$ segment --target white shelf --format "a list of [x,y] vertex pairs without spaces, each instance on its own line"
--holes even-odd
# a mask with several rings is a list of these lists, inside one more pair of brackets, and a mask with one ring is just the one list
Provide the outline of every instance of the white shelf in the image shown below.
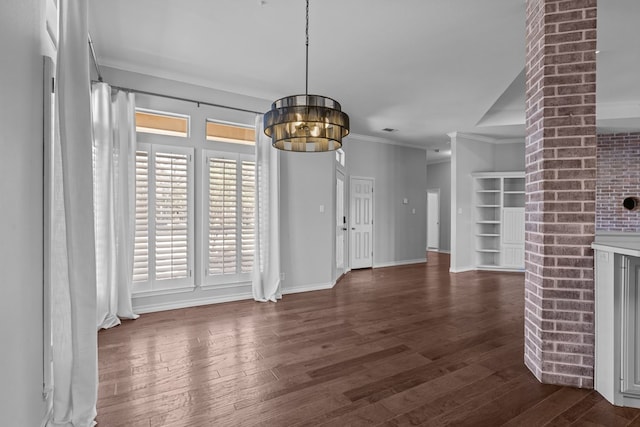
[[[474,221],[475,247],[475,260],[476,268],[490,270],[508,270],[517,271],[525,266],[519,267],[519,255],[524,253],[524,244],[521,248],[517,244],[509,243],[514,238],[513,213],[514,209],[524,208],[525,202],[525,179],[524,172],[480,172],[473,174],[474,194],[475,217]],[[515,238],[519,237],[519,228],[517,230]]]

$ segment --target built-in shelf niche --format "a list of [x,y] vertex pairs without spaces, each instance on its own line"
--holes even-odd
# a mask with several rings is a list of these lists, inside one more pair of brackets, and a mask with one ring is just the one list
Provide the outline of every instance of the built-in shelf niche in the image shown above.
[[[514,245],[513,238],[514,217],[516,230],[524,229],[525,181],[524,172],[482,172],[473,174],[474,198],[475,254],[477,268],[486,269],[500,269],[519,270],[524,268],[524,234]],[[509,223],[505,225],[505,214]]]

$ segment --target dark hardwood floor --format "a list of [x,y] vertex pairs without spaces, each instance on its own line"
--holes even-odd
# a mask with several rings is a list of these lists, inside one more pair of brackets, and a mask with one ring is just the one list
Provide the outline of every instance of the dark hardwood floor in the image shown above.
[[523,365],[523,274],[513,273],[472,272],[449,275],[447,255],[429,253],[429,263],[349,272],[333,290],[287,295],[278,304],[244,301],[149,314],[99,334],[99,384],[98,426],[342,426],[356,425],[557,426],[640,426],[640,410],[611,406],[594,391],[539,384]]

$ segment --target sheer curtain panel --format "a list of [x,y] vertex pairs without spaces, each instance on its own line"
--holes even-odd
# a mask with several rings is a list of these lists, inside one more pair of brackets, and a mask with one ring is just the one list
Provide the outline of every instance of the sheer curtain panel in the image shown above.
[[112,327],[120,324],[120,318],[138,318],[133,312],[131,299],[135,221],[135,157],[136,149],[135,126],[135,102],[133,94],[120,91],[113,91],[107,83],[95,83],[92,88],[93,160],[94,176],[94,209],[96,244],[97,324],[98,329]]
[[263,122],[263,115],[258,115],[255,122],[256,136],[256,183],[255,254],[252,279],[253,295],[255,300],[263,302],[270,301],[275,302],[281,298],[280,277],[280,250],[279,179],[279,151],[272,148],[271,143],[264,133]]
[[57,239],[54,243],[52,266],[53,270],[52,300],[53,408],[47,426],[52,427],[87,427],[95,425],[97,390],[97,335],[95,326],[96,312],[96,278],[93,204],[89,58],[87,45],[88,25],[87,2],[82,0],[59,0],[60,20],[56,88],[57,134],[55,146],[59,148],[59,170],[55,172],[61,186],[53,191],[59,199],[55,211],[60,217],[54,219]]

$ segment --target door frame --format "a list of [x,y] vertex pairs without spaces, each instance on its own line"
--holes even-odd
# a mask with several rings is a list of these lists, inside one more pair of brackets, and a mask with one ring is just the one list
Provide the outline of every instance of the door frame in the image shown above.
[[437,225],[438,239],[438,244],[436,248],[431,248],[437,251],[441,250],[440,249],[440,240],[441,230],[440,225],[441,221],[440,214],[440,203],[441,199],[440,188],[431,188],[426,190],[427,198],[426,196],[427,201],[426,212],[426,220],[427,222],[426,227],[427,231],[426,242],[426,248],[427,252],[430,249],[429,242],[429,220],[430,222],[429,213],[429,194],[434,194],[437,196],[438,204],[438,221]]
[[[347,176],[343,168],[336,165],[336,186],[338,179],[338,175],[342,175],[343,187],[343,216],[345,217],[343,235],[343,263],[342,270],[338,269],[337,262],[334,266],[334,271],[335,281],[339,280],[341,276],[347,273],[350,269],[350,255],[348,242],[349,240],[349,210],[347,206],[349,190],[347,183]],[[338,225],[336,223],[334,250],[337,250],[337,229]],[[335,198],[337,212],[337,185],[336,187],[336,193]],[[337,261],[337,257],[334,255],[334,261]]]
[[348,258],[349,262],[349,270],[351,270],[353,265],[351,246],[353,242],[351,238],[352,225],[351,223],[352,203],[353,201],[351,191],[352,182],[354,179],[371,181],[372,188],[371,217],[372,222],[371,241],[371,268],[375,268],[374,261],[374,257],[375,253],[374,249],[375,235],[375,190],[376,186],[374,177],[354,175],[349,176],[348,198],[349,202],[348,207],[348,219],[347,224],[349,240],[348,248],[349,254]]

